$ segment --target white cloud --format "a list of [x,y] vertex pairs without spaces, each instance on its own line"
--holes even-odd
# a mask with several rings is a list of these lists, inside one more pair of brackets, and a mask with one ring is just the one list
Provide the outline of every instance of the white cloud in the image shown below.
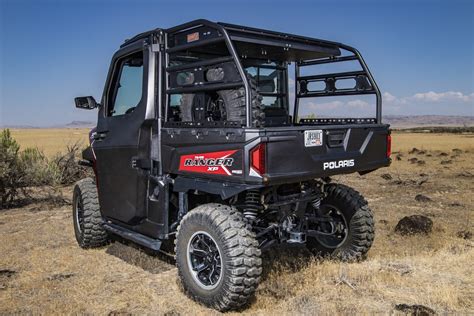
[[[400,97],[385,91],[382,95],[383,100],[382,111],[385,115],[390,114],[416,115],[427,114],[450,115],[474,115],[474,93],[466,94],[454,91],[438,92],[429,91],[417,93],[410,96]],[[305,115],[313,113],[319,115],[342,116],[353,115],[370,115],[375,113],[375,97],[372,101],[361,98],[355,99],[328,100],[324,103],[324,98],[313,99],[301,101],[300,109]]]
[[390,104],[405,104],[409,103],[412,104],[418,102],[448,102],[446,101],[453,102],[468,103],[474,101],[474,93],[468,94],[464,94],[461,92],[453,91],[449,91],[437,93],[437,92],[430,91],[428,92],[417,93],[411,96],[399,98],[395,96],[388,92],[383,92],[383,101]]
[[371,105],[367,102],[362,100],[358,100],[352,100],[348,102],[347,103],[348,106],[358,108],[366,108],[370,106]]
[[393,95],[388,92],[384,92],[382,96],[383,97],[383,101],[390,102],[392,102],[396,100],[397,98]]
[[320,103],[312,102],[308,102],[305,104],[309,109],[314,110],[330,110],[347,107],[347,106],[355,108],[365,108],[370,107],[370,103],[367,102],[362,100],[356,99],[357,100],[353,100],[345,102],[337,100],[329,102]]
[[464,94],[462,92],[452,91],[438,92],[430,91],[428,92],[422,92],[406,97],[398,97],[388,92],[383,92],[383,109],[384,113],[397,114],[419,113],[442,114],[453,114],[470,115],[474,114],[474,93]]
[[341,101],[332,101],[330,102],[321,103],[309,102],[307,104],[308,108],[312,110],[331,110],[339,108],[345,105],[345,103]]
[[474,100],[473,96],[474,94],[466,95],[460,92],[453,91],[449,91],[440,93],[432,92],[434,91],[430,91],[425,93],[417,93],[411,97],[416,101],[432,102],[453,101],[468,102]]

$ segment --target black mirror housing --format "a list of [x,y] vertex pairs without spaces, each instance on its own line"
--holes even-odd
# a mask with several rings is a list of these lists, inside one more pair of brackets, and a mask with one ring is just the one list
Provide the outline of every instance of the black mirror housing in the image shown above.
[[95,97],[89,96],[85,96],[81,97],[77,97],[74,99],[76,108],[85,109],[86,109],[90,110],[98,107],[98,104],[94,98]]

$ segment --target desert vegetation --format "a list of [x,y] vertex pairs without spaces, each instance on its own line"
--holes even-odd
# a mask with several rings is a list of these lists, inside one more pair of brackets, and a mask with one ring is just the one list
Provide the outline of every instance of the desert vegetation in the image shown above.
[[[77,142],[66,146],[65,152],[58,152],[51,157],[47,157],[42,150],[37,147],[27,147],[22,149],[18,142],[13,138],[9,129],[6,129],[0,132],[0,209],[15,206],[33,199],[33,192],[40,190],[44,190],[51,189],[55,192],[60,194],[59,186],[70,185],[87,175],[88,170],[80,166],[75,162],[80,152],[80,146]],[[51,195],[50,199],[55,199]]]
[[[311,257],[302,247],[281,247],[265,253],[263,281],[257,291],[255,300],[242,312],[253,315],[272,314],[284,315],[317,314],[472,314],[474,310],[474,279],[472,271],[474,256],[473,230],[474,208],[474,135],[470,133],[453,134],[441,133],[405,133],[393,132],[393,166],[363,176],[355,175],[333,177],[333,181],[347,184],[359,190],[367,199],[375,215],[377,236],[365,262],[345,263]],[[161,315],[218,314],[189,300],[180,290],[172,258],[119,241],[99,250],[81,250],[75,242],[69,201],[73,187],[55,178],[56,187],[66,201],[60,205],[48,202],[48,191],[41,186],[31,187],[29,193],[35,198],[0,211],[0,314],[156,314]],[[54,153],[37,159],[54,165]],[[18,138],[20,147],[17,154],[19,161],[27,143]],[[56,137],[63,137],[71,131],[66,131]],[[58,151],[67,152],[67,144]]]

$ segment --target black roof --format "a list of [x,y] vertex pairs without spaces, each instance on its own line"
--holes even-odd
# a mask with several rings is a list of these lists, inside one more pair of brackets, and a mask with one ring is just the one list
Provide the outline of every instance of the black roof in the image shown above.
[[314,38],[298,35],[288,33],[284,33],[270,30],[256,28],[238,25],[220,22],[216,23],[221,25],[230,33],[239,33],[248,35],[261,36],[269,38],[278,39],[284,41],[290,41],[302,43],[312,45],[310,44],[331,47],[338,47],[342,45],[342,44],[330,41]]
[[138,40],[145,38],[154,33],[161,31],[168,33],[178,32],[205,24],[206,25],[214,26],[218,28],[221,27],[225,29],[233,40],[246,38],[250,43],[252,38],[262,40],[281,41],[295,45],[315,45],[326,50],[329,55],[338,55],[339,48],[346,46],[340,43],[314,38],[292,34],[239,25],[221,22],[213,22],[203,19],[199,19],[166,29],[158,28],[138,34],[131,38],[126,40],[120,47],[123,47]]

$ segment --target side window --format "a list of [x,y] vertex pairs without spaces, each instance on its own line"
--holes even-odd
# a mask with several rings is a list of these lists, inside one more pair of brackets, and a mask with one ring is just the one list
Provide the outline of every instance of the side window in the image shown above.
[[114,85],[111,90],[112,94],[111,102],[109,103],[108,116],[117,116],[125,114],[132,113],[138,105],[142,98],[143,76],[143,52],[139,52],[128,56],[121,60],[118,65]]

